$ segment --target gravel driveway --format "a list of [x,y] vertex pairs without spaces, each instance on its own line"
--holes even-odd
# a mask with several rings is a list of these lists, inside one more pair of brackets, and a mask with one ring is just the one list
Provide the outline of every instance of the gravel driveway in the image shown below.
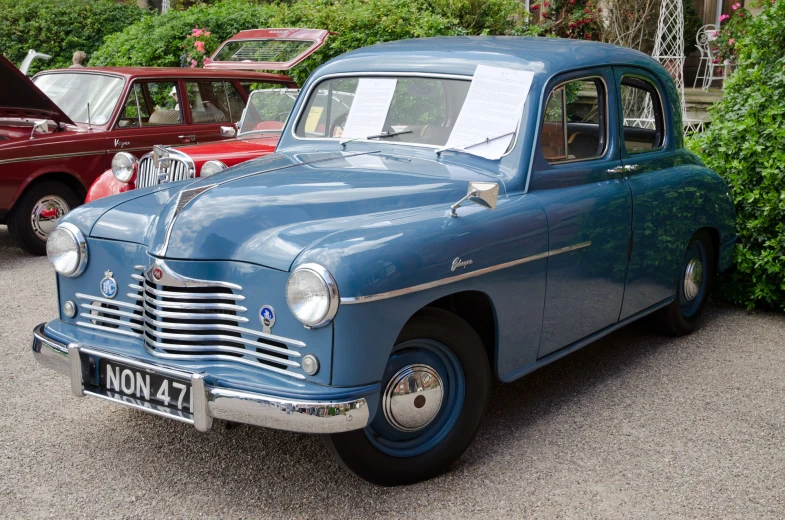
[[72,398],[66,378],[36,366],[28,347],[33,326],[56,315],[54,274],[45,258],[32,258],[14,247],[5,227],[0,226],[0,340],[5,356],[0,366],[0,511],[2,517],[260,517],[359,518],[394,517],[428,518],[555,517],[711,517],[782,518],[785,514],[785,316],[714,307],[709,310],[704,327],[690,337],[674,340],[653,335],[640,327],[628,327],[515,383],[495,386],[489,412],[474,444],[448,474],[418,485],[392,489],[377,488],[345,473],[331,458],[317,437],[246,427],[198,433],[192,427],[89,398]]

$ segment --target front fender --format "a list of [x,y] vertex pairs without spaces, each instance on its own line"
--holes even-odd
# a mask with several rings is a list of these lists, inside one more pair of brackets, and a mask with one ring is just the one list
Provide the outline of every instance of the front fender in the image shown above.
[[[334,321],[334,355],[332,383],[337,386],[350,386],[362,381],[372,383],[379,380],[396,339],[406,323],[417,311],[443,296],[469,290],[485,293],[490,299],[495,311],[497,324],[496,373],[506,373],[534,361],[539,343],[548,248],[547,224],[543,208],[535,197],[520,195],[500,200],[494,211],[471,204],[460,209],[458,218],[451,218],[445,205],[431,207],[410,216],[334,233],[322,239],[304,251],[294,263],[294,267],[309,262],[321,264],[333,274],[339,287],[341,304]],[[452,263],[460,258],[461,265]]]
[[88,203],[101,198],[129,191],[135,188],[135,178],[127,183],[123,183],[117,180],[111,170],[107,170],[97,178],[95,182],[90,186],[84,203]]

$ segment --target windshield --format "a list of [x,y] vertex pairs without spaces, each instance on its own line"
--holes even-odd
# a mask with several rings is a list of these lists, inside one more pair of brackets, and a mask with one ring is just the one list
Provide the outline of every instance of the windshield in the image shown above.
[[74,122],[88,123],[88,112],[87,105],[90,104],[90,123],[102,126],[108,122],[123,90],[123,79],[105,75],[81,73],[59,73],[57,74],[45,74],[37,77],[33,80],[36,86],[45,94]]
[[[369,77],[334,78],[324,81],[313,90],[297,123],[295,135],[302,138],[357,139],[384,138],[386,142],[396,142],[438,146],[443,146],[447,141],[467,95],[472,81],[468,80],[427,77]],[[332,103],[327,103],[328,98],[332,99]]]
[[247,106],[240,123],[239,136],[257,132],[264,133],[278,133],[282,130],[289,115],[299,92],[299,89],[264,89],[253,91],[249,97]]
[[317,43],[313,41],[297,40],[265,39],[267,40],[228,41],[213,57],[213,61],[228,62],[288,62],[295,59]]

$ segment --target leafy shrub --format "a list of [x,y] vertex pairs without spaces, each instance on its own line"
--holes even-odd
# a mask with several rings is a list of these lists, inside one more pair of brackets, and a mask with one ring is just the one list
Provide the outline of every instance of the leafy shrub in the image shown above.
[[770,5],[747,25],[748,33],[735,43],[738,68],[725,84],[723,98],[712,110],[712,124],[707,131],[691,140],[691,148],[701,155],[706,164],[725,178],[736,206],[739,236],[742,242],[736,249],[737,270],[723,281],[719,292],[733,303],[774,308],[785,312],[785,2],[780,0]]
[[77,50],[83,50],[88,56],[87,65],[91,64],[92,53],[102,44],[106,35],[119,31],[140,19],[145,13],[135,5],[120,4],[110,0],[0,0],[0,51],[11,61],[19,66],[30,49],[51,55],[52,59],[48,61],[35,61],[29,72],[33,73],[44,68],[58,68],[70,65],[73,53]]
[[104,45],[94,54],[92,64],[107,66],[181,66],[181,60],[188,37],[196,27],[203,27],[211,32],[211,37],[219,42],[225,40],[241,30],[269,26],[269,21],[278,6],[269,4],[257,4],[242,0],[227,0],[213,5],[199,4],[186,10],[171,10],[163,15],[151,12],[136,23],[106,38]]
[[482,34],[501,34],[512,32],[515,26],[514,17],[522,8],[516,0],[302,0],[293,3],[259,4],[243,0],[225,0],[211,5],[201,4],[184,11],[170,11],[163,15],[151,14],[119,33],[108,37],[102,48],[95,54],[93,63],[104,65],[163,66],[180,66],[186,38],[195,27],[207,28],[218,41],[225,40],[240,30],[269,27],[298,27],[321,28],[335,32],[322,49],[296,67],[290,74],[301,83],[313,69],[328,59],[357,48],[381,42],[406,38],[443,35]]
[[410,0],[342,0],[337,2],[329,0],[301,0],[289,6],[283,6],[272,20],[273,26],[288,27],[295,26],[327,29],[338,34],[331,35],[324,46],[290,73],[300,85],[317,66],[334,57],[354,49],[382,42],[410,38],[444,35],[464,34],[467,32],[459,27],[457,20],[445,17],[428,9],[426,3]]

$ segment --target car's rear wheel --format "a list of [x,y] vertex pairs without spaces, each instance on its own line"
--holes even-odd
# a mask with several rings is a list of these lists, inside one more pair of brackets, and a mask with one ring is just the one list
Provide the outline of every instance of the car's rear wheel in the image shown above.
[[390,357],[382,379],[380,400],[377,412],[371,423],[362,430],[330,435],[326,440],[328,446],[348,470],[362,478],[376,484],[388,486],[416,483],[440,474],[462,455],[476,434],[487,405],[491,378],[488,360],[482,342],[476,333],[465,321],[453,314],[440,309],[427,309],[412,318],[400,335]]
[[696,328],[704,312],[714,280],[716,262],[712,240],[707,231],[701,230],[693,236],[686,250],[678,280],[677,294],[675,300],[669,305],[658,312],[656,323],[662,332],[669,335],[680,336],[689,334]]
[[65,184],[55,181],[45,181],[35,184],[27,189],[16,203],[8,218],[8,227],[17,244],[23,249],[31,254],[40,255],[46,254],[46,240],[65,214],[79,205],[79,200],[75,193]]

